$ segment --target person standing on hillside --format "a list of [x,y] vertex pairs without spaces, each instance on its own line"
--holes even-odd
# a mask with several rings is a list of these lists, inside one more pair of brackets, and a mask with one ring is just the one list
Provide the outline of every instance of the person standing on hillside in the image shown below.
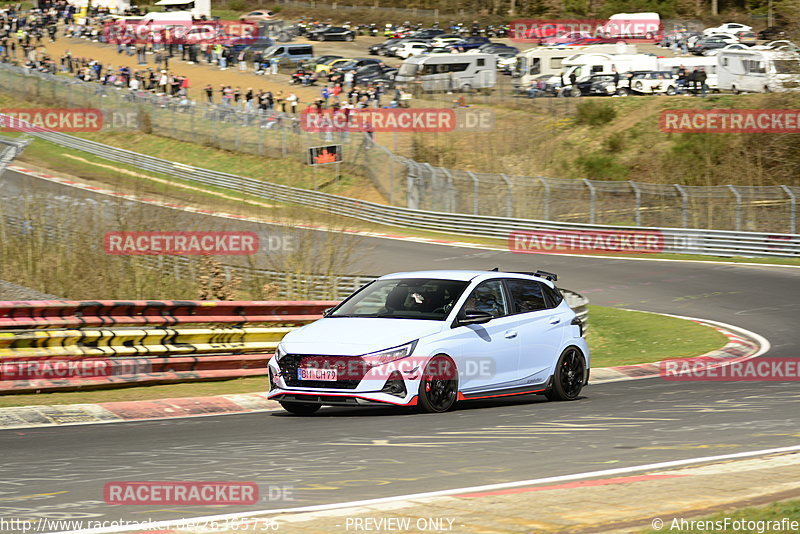
[[213,87],[210,83],[205,86],[204,90],[205,92],[207,97],[207,101],[209,104],[213,104],[213,95],[214,91]]

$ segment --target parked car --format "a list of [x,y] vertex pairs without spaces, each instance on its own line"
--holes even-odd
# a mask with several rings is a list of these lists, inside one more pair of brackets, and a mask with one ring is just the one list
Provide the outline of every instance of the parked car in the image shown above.
[[355,72],[354,83],[358,85],[372,85],[380,83],[387,87],[392,87],[394,83],[394,78],[398,69],[378,64],[370,64],[361,67]]
[[490,43],[481,46],[473,50],[476,50],[482,53],[489,53],[496,54],[504,52],[516,54],[520,54],[520,50],[518,48],[500,43]]
[[785,28],[778,26],[770,26],[758,32],[758,39],[771,41],[772,40],[784,39],[786,36]]
[[735,34],[741,31],[751,31],[753,27],[738,23],[726,23],[717,27],[713,27],[704,29],[703,32],[704,35],[709,35],[717,33],[722,33]]
[[331,70],[340,70],[345,71],[356,70],[367,65],[379,65],[383,64],[382,60],[374,58],[355,58],[347,61],[334,63]]
[[447,34],[444,30],[440,29],[423,29],[425,30],[420,30],[413,33],[409,36],[416,38],[425,39],[432,39],[439,36]]
[[464,38],[460,41],[447,45],[450,48],[454,48],[465,51],[478,48],[483,45],[491,42],[488,37],[474,36],[470,36]]
[[635,72],[629,80],[629,87],[632,92],[644,94],[661,94],[672,95],[676,94],[677,81],[672,71],[650,71],[648,72]]
[[315,72],[320,72],[327,73],[337,68],[337,66],[341,65],[352,60],[349,58],[335,57],[337,58],[330,59],[326,61],[322,61],[318,62],[315,66]]
[[751,31],[742,31],[735,34],[740,44],[753,45],[757,44],[757,37],[755,33]]
[[420,43],[425,44],[429,44],[428,40],[417,39],[408,37],[409,38],[396,39],[394,43],[388,45],[381,50],[382,55],[389,57],[396,57],[397,50],[402,46],[410,42]]
[[432,47],[429,44],[420,42],[408,42],[403,44],[395,51],[394,55],[404,59],[425,53]]
[[383,42],[373,45],[368,48],[369,55],[382,55],[382,50],[389,45],[394,43],[397,39],[388,39]]
[[544,38],[540,40],[540,44],[544,46],[563,45],[571,44],[579,40],[584,40],[588,39],[593,40],[594,36],[587,32],[583,31],[572,31],[560,33],[554,36]]
[[734,44],[729,44],[721,48],[717,48],[708,50],[703,53],[704,56],[715,56],[721,52],[725,50],[737,50],[748,49],[749,46],[739,43],[732,43]]
[[444,35],[439,35],[431,39],[431,45],[437,47],[443,47],[461,41],[463,37],[453,34],[442,34]]
[[353,41],[355,38],[355,31],[342,27],[329,27],[320,30],[309,32],[307,36],[310,40],[329,41]]
[[694,55],[706,55],[709,51],[723,48],[731,44],[730,40],[721,38],[702,38],[695,43],[691,50]]
[[538,394],[554,401],[576,400],[589,379],[590,354],[581,322],[554,284],[558,277],[549,273],[513,273],[490,271],[429,271],[389,274],[361,288],[337,306],[327,311],[322,319],[284,335],[268,365],[270,399],[276,400],[288,411],[297,415],[311,415],[324,405],[357,406],[393,405],[415,407],[418,411],[442,413],[452,409],[456,402],[505,396]]
[[272,11],[266,10],[259,10],[257,11],[253,11],[242,15],[238,18],[242,22],[250,22],[255,23],[263,21],[270,21],[276,19],[276,13]]
[[615,95],[626,96],[631,93],[626,75],[620,75],[619,81],[615,84],[613,74],[599,74],[590,76],[587,80],[579,81],[570,91],[571,96],[611,96]]
[[311,68],[315,70],[318,65],[324,65],[337,59],[342,59],[342,56],[334,55],[321,55],[313,58],[302,66],[307,68]]

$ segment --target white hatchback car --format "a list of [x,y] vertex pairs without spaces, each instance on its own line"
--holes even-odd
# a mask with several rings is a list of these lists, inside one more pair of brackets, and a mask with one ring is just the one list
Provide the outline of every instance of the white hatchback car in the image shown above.
[[541,393],[551,400],[576,400],[589,377],[590,357],[581,322],[554,284],[557,277],[549,272],[517,273],[494,271],[436,271],[397,273],[385,276],[365,285],[317,321],[286,334],[269,362],[270,398],[279,401],[287,411],[300,415],[311,415],[323,405],[344,405],[357,406],[383,404],[413,406],[423,412],[444,412],[452,408],[456,401]]

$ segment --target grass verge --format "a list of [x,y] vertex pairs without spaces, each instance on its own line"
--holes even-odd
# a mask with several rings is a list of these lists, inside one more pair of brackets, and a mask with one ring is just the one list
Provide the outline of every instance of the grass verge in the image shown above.
[[696,356],[723,347],[727,342],[727,338],[715,329],[682,319],[647,313],[595,306],[590,306],[589,319],[590,329],[586,336],[591,350],[592,367],[596,368],[654,362],[666,359]]
[[[667,358],[695,356],[723,346],[727,339],[715,330],[689,321],[651,314],[594,306],[590,306],[591,329],[587,336],[592,352],[592,367],[603,367],[656,361]],[[264,391],[267,385],[266,376],[225,381],[203,382],[135,387],[78,392],[31,394],[0,396],[0,407],[84,403],[92,403],[245,393]]]
[[[684,529],[680,527],[680,522],[675,522],[675,528],[672,527],[672,519],[664,519],[664,527],[660,530],[646,530],[642,533],[651,534],[666,532],[673,534],[723,534],[727,533],[748,534],[778,533],[789,532],[796,533],[798,529],[784,528],[780,523],[783,518],[787,519],[789,523],[800,521],[800,500],[788,500],[769,504],[765,506],[734,509],[698,518],[692,518],[696,525],[703,521],[701,528]],[[724,525],[725,518],[729,518],[731,522],[740,520],[752,523],[755,528],[734,529],[714,528],[715,522],[724,522],[719,524]],[[762,527],[770,524],[771,528]],[[762,528],[758,528],[760,523]]]

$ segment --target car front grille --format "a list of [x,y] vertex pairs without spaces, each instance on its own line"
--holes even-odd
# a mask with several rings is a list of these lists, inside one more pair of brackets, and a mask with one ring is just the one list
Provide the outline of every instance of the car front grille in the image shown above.
[[[363,358],[356,356],[301,355],[287,354],[282,357],[278,363],[283,378],[288,387],[324,388],[337,389],[355,389],[361,381],[369,369],[369,365]],[[297,377],[299,367],[307,367],[336,369],[339,380],[335,381],[301,380]]]

